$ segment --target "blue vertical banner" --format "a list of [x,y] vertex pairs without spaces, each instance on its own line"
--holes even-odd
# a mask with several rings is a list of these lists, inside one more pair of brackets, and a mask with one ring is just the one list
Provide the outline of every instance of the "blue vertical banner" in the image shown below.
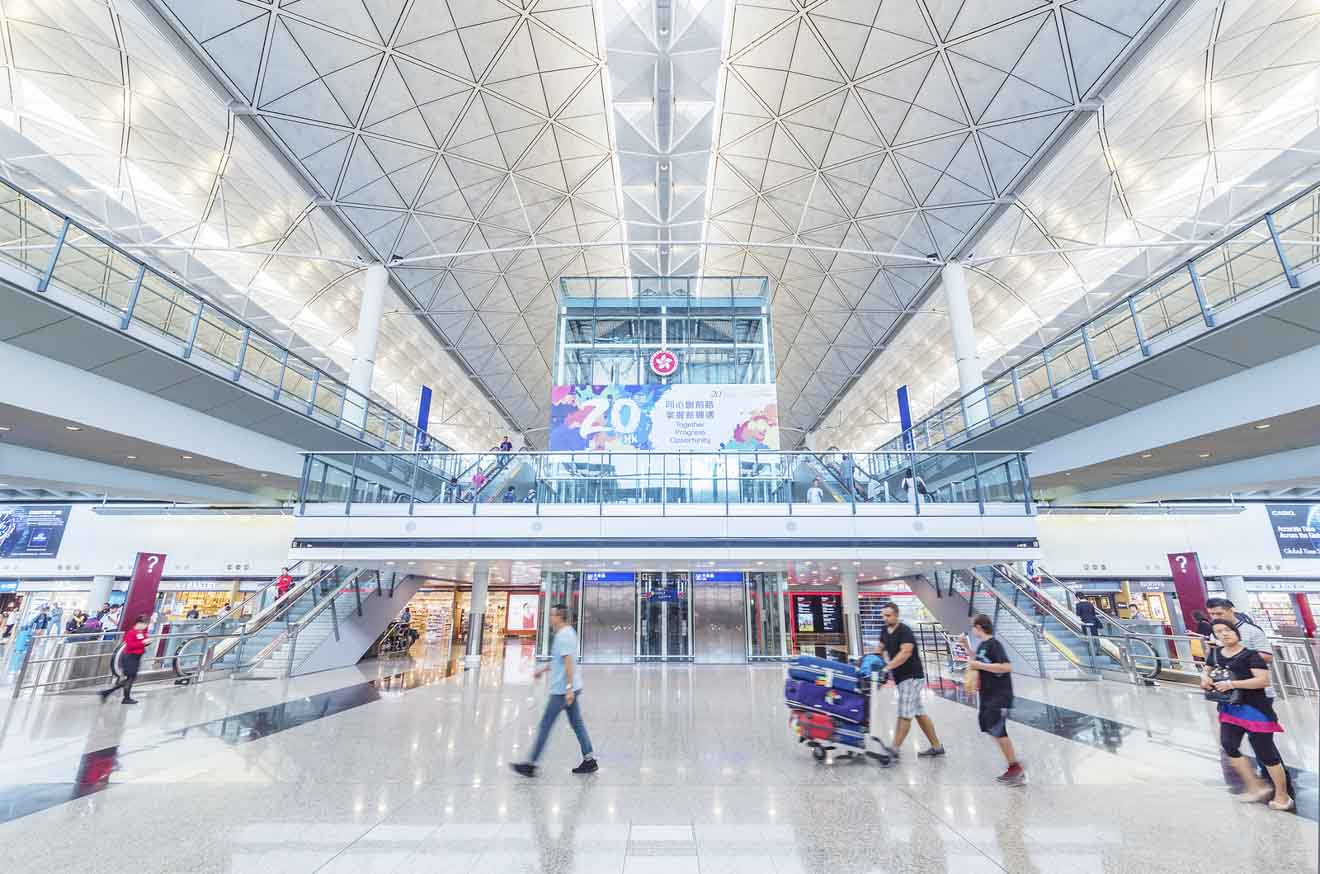
[[913,448],[913,440],[911,432],[912,420],[908,392],[908,388],[905,383],[897,388],[897,400],[904,447],[910,452]]
[[431,389],[423,384],[420,388],[420,393],[416,424],[417,433],[416,440],[416,451],[429,451],[430,447],[427,433],[429,426],[429,419],[432,395]]

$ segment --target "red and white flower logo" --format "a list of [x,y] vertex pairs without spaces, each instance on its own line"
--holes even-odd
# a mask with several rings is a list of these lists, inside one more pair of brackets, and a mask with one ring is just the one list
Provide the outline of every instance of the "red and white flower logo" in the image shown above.
[[666,349],[661,349],[652,354],[649,361],[650,367],[654,374],[661,377],[671,376],[677,371],[678,365],[677,355]]

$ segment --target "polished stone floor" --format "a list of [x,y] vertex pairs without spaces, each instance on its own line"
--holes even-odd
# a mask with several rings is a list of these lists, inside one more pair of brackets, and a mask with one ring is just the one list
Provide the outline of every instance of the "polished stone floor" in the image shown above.
[[[902,764],[886,769],[842,760],[820,765],[790,737],[782,695],[782,666],[585,666],[584,712],[603,768],[591,778],[571,775],[577,749],[566,723],[560,723],[535,781],[516,777],[507,766],[526,753],[545,692],[528,652],[510,648],[475,671],[455,671],[444,653],[284,682],[213,682],[190,688],[143,688],[137,709],[78,695],[20,700],[0,709],[0,871],[135,872],[570,872],[742,874],[963,872],[1315,872],[1318,824],[1311,818],[1238,804],[1225,788],[1209,705],[1181,689],[1138,689],[1114,683],[1018,682],[1041,726],[1011,726],[1031,781],[1024,789],[994,783],[1002,762],[966,704],[931,693],[926,701],[950,754],[944,760],[917,761],[912,740]],[[1315,701],[1282,704],[1285,758],[1308,781],[1317,770]]]

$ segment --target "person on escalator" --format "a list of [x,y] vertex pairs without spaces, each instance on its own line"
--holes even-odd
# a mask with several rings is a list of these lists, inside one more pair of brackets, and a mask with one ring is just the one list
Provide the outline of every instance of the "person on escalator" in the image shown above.
[[806,496],[807,503],[814,504],[819,504],[823,503],[824,495],[820,479],[818,478],[812,480],[811,485],[807,491]]
[[536,489],[533,487],[528,489],[526,494],[521,501],[524,503],[536,503]]
[[503,503],[517,503],[516,489],[513,485],[509,485],[501,498]]
[[487,481],[487,476],[481,470],[477,470],[473,475],[472,480],[472,492],[474,497],[480,493]]
[[1082,625],[1084,633],[1093,636],[1098,636],[1100,629],[1100,621],[1094,604],[1088,599],[1079,597],[1075,609],[1076,614]]

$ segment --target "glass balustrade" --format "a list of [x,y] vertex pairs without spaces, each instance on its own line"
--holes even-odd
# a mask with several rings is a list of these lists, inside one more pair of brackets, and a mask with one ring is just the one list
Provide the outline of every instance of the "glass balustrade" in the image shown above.
[[830,452],[672,453],[473,453],[382,452],[305,454],[298,512],[307,515],[494,515],[631,512],[663,514],[757,512],[771,507],[775,513],[889,515],[1030,515],[1034,512],[1025,453],[1005,452],[900,452],[848,453]]
[[[370,445],[382,448],[410,449],[417,445],[417,427],[379,400],[361,395],[332,373],[298,356],[286,347],[62,213],[0,179],[0,277],[7,272],[14,285],[49,296],[54,302],[225,378],[301,414],[313,418]],[[428,436],[429,446],[444,445]]]
[[945,448],[1018,418],[1060,397],[1141,361],[1164,348],[1193,340],[1222,323],[1225,315],[1236,318],[1304,286],[1301,273],[1320,265],[1320,186],[1314,186],[1127,296],[970,393],[939,408],[880,448],[888,450]]

